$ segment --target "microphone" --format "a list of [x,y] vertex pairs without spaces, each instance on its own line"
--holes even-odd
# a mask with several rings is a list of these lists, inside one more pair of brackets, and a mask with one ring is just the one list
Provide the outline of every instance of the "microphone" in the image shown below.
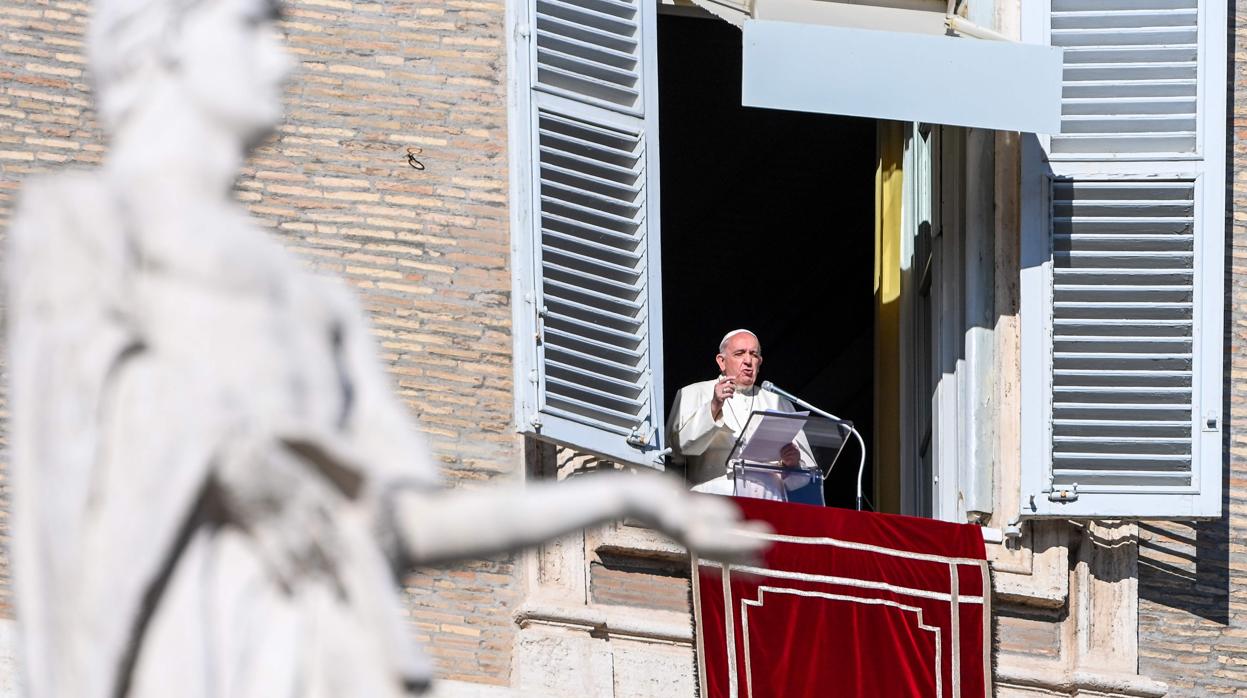
[[834,421],[838,422],[842,422],[852,426],[852,422],[840,418],[830,413],[824,411],[794,395],[780,388],[769,381],[763,381],[761,385],[761,389],[783,397],[794,403]]
[[795,403],[801,403],[802,401],[798,398],[790,393],[779,388],[770,381],[763,381],[760,387],[764,390],[782,396]]
[[770,381],[762,381],[761,389],[783,397],[794,403],[833,421],[843,424],[849,429],[851,434],[857,439],[860,449],[860,458],[857,478],[856,501],[856,507],[858,511],[862,511],[864,502],[863,487],[863,480],[866,452],[863,439],[851,421],[842,419],[813,405],[790,393],[776,386]]

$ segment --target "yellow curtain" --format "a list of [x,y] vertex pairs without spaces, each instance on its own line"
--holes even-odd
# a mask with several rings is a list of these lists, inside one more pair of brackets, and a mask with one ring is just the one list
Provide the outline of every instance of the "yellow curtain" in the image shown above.
[[877,129],[877,147],[874,294],[875,302],[874,433],[873,441],[874,485],[873,501],[879,511],[895,513],[900,512],[900,425],[901,406],[900,385],[900,330],[902,194],[902,167],[904,148],[904,126],[901,122],[879,121]]

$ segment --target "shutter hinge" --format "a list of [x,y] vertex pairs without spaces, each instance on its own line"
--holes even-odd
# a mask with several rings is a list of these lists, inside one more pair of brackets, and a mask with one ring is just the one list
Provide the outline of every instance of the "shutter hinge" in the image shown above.
[[535,327],[534,340],[539,347],[543,342],[544,336],[544,320],[548,314],[548,308],[544,305],[539,308],[535,307],[535,302],[531,301],[534,305],[534,329]]
[[1070,503],[1078,500],[1079,496],[1077,490],[1077,483],[1073,483],[1067,488],[1058,489],[1053,485],[1048,493],[1048,498],[1050,502],[1065,503]]
[[545,325],[544,320],[548,311],[544,305],[537,309],[537,298],[530,292],[524,294],[524,302],[532,306],[532,328],[534,328],[534,332],[532,332],[532,339],[536,344],[541,344],[541,339],[545,332]]
[[638,448],[643,448],[649,445],[652,429],[648,419],[640,425],[633,428],[630,434],[625,441],[631,446]]
[[516,34],[520,39],[527,40],[530,35],[530,26],[526,23],[519,23],[516,27]]

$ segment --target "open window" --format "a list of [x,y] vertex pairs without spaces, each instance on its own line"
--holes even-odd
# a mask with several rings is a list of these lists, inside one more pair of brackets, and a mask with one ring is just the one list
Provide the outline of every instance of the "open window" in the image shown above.
[[[716,376],[716,346],[725,332],[743,326],[758,333],[763,345],[762,377],[855,424],[869,444],[873,436],[875,331],[873,290],[876,145],[876,120],[870,119],[747,107],[741,105],[741,30],[709,15],[659,13],[660,132],[662,139],[662,237],[665,395],[668,405],[682,386]],[[828,504],[853,507],[858,456],[856,443],[846,447],[826,486]]]
[[[713,376],[714,345],[726,329],[751,325],[765,341],[765,377],[856,423],[870,442],[878,509],[961,519],[977,500],[963,491],[990,491],[990,458],[976,456],[976,441],[962,437],[975,413],[979,387],[963,376],[974,359],[976,308],[963,283],[992,263],[977,247],[991,230],[967,224],[974,191],[991,191],[991,172],[967,186],[976,163],[959,160],[972,140],[990,138],[989,130],[921,127],[914,121],[1032,129],[1057,120],[1055,96],[1045,104],[1041,96],[1059,81],[1059,51],[950,35],[956,19],[923,10],[921,32],[885,31],[850,7],[847,26],[834,17],[743,19],[743,31],[693,9],[699,16],[659,16],[650,0],[514,0],[512,160],[517,422],[521,431],[621,462],[660,465],[665,407],[681,385]],[[1031,83],[986,125],[976,105],[1002,99],[997,85],[956,73],[962,61]],[[853,468],[840,464],[828,489],[852,494]],[[860,60],[844,74],[851,46],[869,46],[879,60]],[[780,11],[779,0],[752,4],[755,10]],[[897,97],[885,104],[875,94]]]

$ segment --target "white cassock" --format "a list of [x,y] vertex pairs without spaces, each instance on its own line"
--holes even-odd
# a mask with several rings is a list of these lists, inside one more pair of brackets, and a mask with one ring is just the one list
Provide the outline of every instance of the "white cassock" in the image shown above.
[[[737,494],[749,497],[777,500],[786,499],[780,473],[747,473],[734,492],[732,479],[727,475],[726,461],[752,412],[762,410],[797,411],[788,400],[754,386],[740,387],[724,403],[720,420],[713,419],[710,405],[717,378],[685,386],[679,391],[672,406],[667,426],[667,437],[675,458],[685,462],[693,491],[725,495]],[[800,452],[800,468],[815,469],[817,465],[804,433],[799,433],[795,441]]]

